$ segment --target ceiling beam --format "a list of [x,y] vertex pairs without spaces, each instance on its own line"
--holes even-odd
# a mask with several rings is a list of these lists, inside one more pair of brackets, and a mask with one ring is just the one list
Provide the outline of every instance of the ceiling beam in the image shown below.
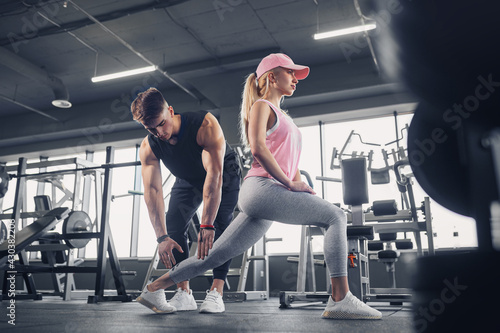
[[38,66],[28,61],[3,47],[0,47],[0,64],[5,66],[30,79],[35,80],[49,87],[54,92],[54,100],[62,100],[69,101],[69,94],[66,87],[60,78],[44,70]]
[[191,63],[184,64],[169,68],[169,74],[188,78],[187,77],[201,76],[221,72],[227,72],[225,71],[251,67],[256,67],[261,60],[263,58],[271,53],[281,52],[280,48],[269,48],[269,49],[247,52],[235,55]]
[[[58,26],[53,26],[42,29],[37,29],[34,33],[18,35],[13,32],[9,33],[7,37],[0,39],[0,46],[11,45],[15,39],[15,42],[25,42],[29,40],[45,36],[63,33],[75,30],[95,24],[95,22],[89,18],[79,20],[65,23]],[[191,0],[161,0],[157,1],[153,1],[145,4],[124,9],[120,9],[107,13],[94,16],[100,22],[106,22],[143,12],[166,8],[190,1]]]

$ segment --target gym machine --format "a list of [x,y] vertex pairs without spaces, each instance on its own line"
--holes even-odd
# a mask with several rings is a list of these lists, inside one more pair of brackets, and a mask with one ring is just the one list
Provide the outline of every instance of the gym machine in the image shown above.
[[[347,233],[348,241],[348,270],[349,286],[352,293],[363,301],[387,301],[394,305],[399,305],[411,299],[411,290],[407,288],[397,288],[395,282],[395,263],[398,259],[400,250],[408,250],[414,248],[410,239],[397,239],[397,232],[412,232],[417,246],[417,255],[422,256],[424,253],[422,245],[421,232],[427,236],[428,254],[434,255],[432,224],[429,198],[425,197],[421,207],[416,206],[413,194],[411,175],[403,174],[401,170],[409,164],[404,149],[398,145],[398,150],[388,151],[381,149],[385,167],[377,169],[373,168],[373,150],[368,153],[354,151],[347,154],[347,148],[353,137],[358,137],[363,145],[381,146],[377,144],[364,142],[360,134],[351,131],[340,152],[335,147],[333,150],[330,168],[342,170],[342,178],[316,177],[318,180],[340,182],[342,186],[344,204],[350,207],[346,210],[348,221]],[[369,203],[367,171],[370,171],[372,184],[390,184],[390,170],[394,171],[397,185],[405,208],[398,211],[396,200],[386,200],[374,201],[372,206],[364,211],[363,205]],[[304,293],[304,288],[298,284],[296,292],[280,292],[280,303],[282,308],[308,306],[327,301],[330,292],[316,292],[315,286],[310,281],[309,288],[312,292]],[[376,260],[385,264],[390,282],[390,288],[370,288],[369,261],[375,251]],[[324,265],[324,262],[313,259],[307,247],[301,247],[300,256],[308,259],[299,267],[299,282],[306,277],[311,281],[314,277],[314,263]],[[315,227],[305,226],[302,235],[303,242],[308,242]],[[392,154],[395,164],[390,164],[388,160]],[[380,240],[374,241],[375,234],[379,235]],[[407,125],[400,132],[409,130]],[[392,244],[396,245],[396,250],[392,248]],[[420,211],[423,219],[418,215]],[[327,291],[331,287],[327,284]]]
[[[139,165],[141,162],[134,162],[114,164],[114,147],[106,147],[106,164],[98,165],[79,159],[73,159],[57,161],[43,161],[38,163],[30,164],[29,168],[43,167],[71,163],[80,163],[76,168],[53,171],[45,171],[27,174],[28,165],[25,158],[20,158],[16,174],[8,177],[17,178],[15,200],[12,214],[2,214],[2,218],[9,218],[14,224],[14,230],[19,230],[18,225],[22,218],[38,218],[28,226],[23,219],[23,227],[16,233],[15,252],[19,259],[19,263],[15,263],[11,258],[8,267],[6,262],[10,253],[3,251],[8,247],[6,242],[1,244],[1,261],[4,271],[13,271],[23,276],[28,290],[28,294],[16,294],[16,299],[22,298],[41,299],[41,294],[36,291],[32,273],[42,273],[65,274],[64,290],[64,299],[70,299],[74,283],[72,279],[74,273],[92,273],[96,274],[94,294],[87,297],[89,303],[96,303],[106,301],[132,301],[131,295],[127,295],[122,276],[136,273],[122,271],[117,257],[109,224],[109,212],[111,197],[112,168]],[[57,207],[47,212],[46,209],[51,208],[49,199],[45,196],[37,196],[38,206],[44,207],[37,212],[33,213],[24,212],[26,206],[26,194],[25,187],[27,179],[51,179],[51,183],[63,174],[75,174],[75,189],[73,193],[66,189],[66,194],[55,206],[59,205],[69,198],[72,198],[74,207],[82,203],[84,208],[90,197],[84,197],[82,201],[77,196],[80,190],[82,176],[90,173],[94,176],[96,196],[96,219],[93,224],[87,213],[62,207]],[[72,254],[75,248],[83,249],[92,238],[97,239],[98,252],[97,259],[97,265],[92,267],[82,267]],[[49,266],[30,265],[27,251],[44,251]],[[116,295],[104,295],[104,286],[108,259],[116,289]],[[51,228],[64,219],[62,234],[48,232]],[[7,274],[4,274],[3,293],[3,299],[9,298],[6,294],[6,280]],[[58,261],[66,261],[63,265],[58,265]],[[102,174],[104,182],[100,183]],[[33,244],[36,240],[40,244]],[[56,293],[60,291],[55,288]],[[66,252],[66,257],[62,252]]]
[[[424,256],[421,233],[427,236],[427,251],[428,255],[434,255],[434,242],[429,198],[425,197],[421,206],[417,207],[413,193],[412,180],[412,175],[402,173],[403,168],[409,165],[406,150],[398,145],[398,149],[391,152],[381,149],[385,167],[377,169],[373,168],[374,153],[371,149],[368,154],[354,152],[350,153],[345,153],[347,146],[350,142],[353,135],[358,135],[362,144],[378,145],[364,142],[360,135],[352,131],[339,154],[334,147],[332,155],[331,169],[341,168],[342,172],[342,183],[344,203],[350,207],[347,216],[352,225],[362,225],[372,227],[373,233],[378,235],[380,240],[375,240],[367,233],[367,248],[364,244],[365,240],[360,240],[359,248],[361,252],[348,253],[352,259],[349,263],[350,270],[354,273],[355,281],[350,278],[350,287],[357,291],[356,296],[365,301],[385,301],[399,305],[411,299],[411,290],[407,288],[397,288],[395,281],[395,262],[399,259],[400,250],[409,250],[413,248],[413,242],[409,239],[397,239],[397,233],[403,232],[405,236],[407,232],[413,233],[418,256]],[[362,273],[363,269],[358,269],[354,261],[359,254],[362,258],[374,252],[377,261],[384,263],[388,274],[390,288],[370,288],[368,284],[363,283],[365,277],[369,279],[369,274]],[[374,201],[367,210],[363,210],[362,205],[368,203],[367,176],[367,170],[371,175],[371,181],[372,185],[390,184],[390,169],[394,172],[397,187],[401,195],[403,209],[399,210],[395,199]],[[403,132],[409,130],[407,125],[401,130],[402,136],[389,144],[400,141],[403,137]],[[323,177],[317,177],[323,180],[339,180]],[[389,163],[389,156],[393,157],[393,164]],[[361,259],[360,266],[367,265]],[[335,159],[339,159],[339,165],[335,164]],[[368,167],[362,160],[368,160]]]

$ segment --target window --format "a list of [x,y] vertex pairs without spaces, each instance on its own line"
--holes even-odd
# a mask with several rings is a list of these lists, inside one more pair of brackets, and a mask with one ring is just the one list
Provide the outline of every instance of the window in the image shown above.
[[[323,137],[323,177],[341,178],[341,173],[339,168],[330,169],[334,147],[338,154],[342,149],[347,139],[352,131],[360,135],[353,135],[344,153],[363,152],[366,157],[372,150],[373,154],[372,167],[377,169],[385,166],[382,148],[388,153],[388,164],[392,165],[394,161],[392,154],[398,151],[398,142],[400,147],[406,148],[407,132],[404,127],[411,122],[412,114],[397,115],[398,137],[400,139],[396,144],[396,136],[395,117],[389,116],[352,121],[348,121],[325,124],[322,129]],[[473,219],[452,212],[438,204],[430,198],[433,221],[434,243],[435,248],[476,247],[477,243],[475,223]],[[300,169],[308,172],[313,179],[315,191],[325,199],[333,203],[339,203],[345,208],[342,197],[342,184],[337,182],[326,182],[322,183],[315,178],[321,175],[320,125],[300,127],[303,137],[303,148]],[[282,253],[299,252],[301,226],[294,226],[278,223],[274,223],[269,230],[267,236],[274,238],[281,237],[284,241],[268,243],[268,253]],[[394,174],[390,172],[390,184],[382,185],[372,185],[369,180],[369,197],[370,203],[363,206],[364,210],[375,200],[395,199],[400,210],[402,205]],[[413,184],[416,206],[420,205],[426,195],[413,177]],[[313,239],[313,251],[322,252],[322,237],[316,235]],[[422,246],[427,249],[426,237],[422,237]],[[411,169],[407,167],[402,171],[410,173]],[[340,162],[336,158],[333,163],[338,166]],[[408,233],[406,237],[413,238],[412,233]]]
[[[317,176],[340,178],[340,168],[330,169],[334,147],[339,153],[352,130],[356,133],[347,147],[345,153],[364,152],[365,156],[373,151],[372,168],[381,168],[385,166],[382,149],[389,153],[389,165],[393,164],[392,150],[397,151],[398,143],[392,142],[396,139],[395,118],[391,116],[368,119],[332,123],[300,127],[303,138],[303,148],[299,168],[310,174],[316,194],[333,203],[342,203],[342,184],[335,182],[323,182],[316,179]],[[117,196],[111,201],[109,221],[118,257],[126,257],[130,256],[133,196],[125,194],[134,189],[134,167],[113,168],[112,195]],[[435,248],[469,247],[477,247],[477,241],[475,223],[473,219],[456,214],[440,206],[431,199],[431,209],[433,221]],[[273,223],[267,234],[267,238],[283,238],[278,242],[267,243],[268,254],[297,253],[300,246],[301,226]],[[152,257],[156,248],[156,238],[143,197],[140,197],[140,209],[138,243],[138,257]],[[391,183],[386,185],[372,185],[369,181],[369,195],[370,203],[364,206],[368,207],[375,200],[396,199],[400,208],[400,195],[395,183],[394,175],[391,171]],[[411,113],[397,116],[398,138],[403,137],[399,142],[400,147],[406,147],[407,134],[404,128],[411,120]],[[115,163],[135,161],[136,156],[136,147],[115,150]],[[27,181],[27,211],[34,211],[34,202],[31,198],[37,194],[37,181]],[[9,189],[0,207],[7,213],[14,203],[15,181],[11,181]],[[85,256],[89,258],[95,258],[97,254],[97,243],[94,238],[87,246]],[[89,215],[93,222],[96,218],[96,202],[94,198],[95,188],[92,186]],[[418,206],[426,195],[414,178],[415,200]],[[105,163],[105,150],[94,153],[93,160],[97,165]],[[313,240],[313,251],[322,252],[322,237],[316,235]],[[55,195],[55,202],[63,199],[64,195],[57,191],[51,191],[49,186],[45,186],[44,194]],[[74,176],[65,176],[62,181],[65,187],[72,190],[74,186]],[[168,210],[168,194],[173,183],[172,178],[164,186],[165,205]],[[78,157],[85,159],[85,154],[54,157],[50,160]],[[161,164],[163,182],[170,175],[169,171]],[[47,170],[68,169],[70,166],[59,166]],[[71,200],[62,205],[71,208]],[[424,249],[426,246],[425,237],[422,237]],[[333,163],[338,166],[338,158]],[[39,161],[30,159],[29,163]],[[62,222],[56,230],[60,231]],[[380,146],[370,145],[374,142]],[[14,162],[7,165],[18,165]]]

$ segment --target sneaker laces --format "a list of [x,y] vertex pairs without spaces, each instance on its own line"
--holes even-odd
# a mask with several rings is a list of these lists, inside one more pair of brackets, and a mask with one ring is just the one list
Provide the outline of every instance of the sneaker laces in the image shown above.
[[182,296],[181,295],[184,290],[180,288],[179,288],[175,294],[172,298],[171,301],[175,300],[179,300]]
[[213,292],[207,291],[207,295],[205,299],[205,301],[216,302],[217,302],[218,296],[218,292]]
[[360,310],[365,309],[367,305],[356,297],[352,296],[350,298],[350,303],[354,305],[355,307],[355,308]]
[[358,298],[354,298],[351,302],[355,305],[356,308],[360,309],[364,308],[365,303],[364,303],[360,300]]

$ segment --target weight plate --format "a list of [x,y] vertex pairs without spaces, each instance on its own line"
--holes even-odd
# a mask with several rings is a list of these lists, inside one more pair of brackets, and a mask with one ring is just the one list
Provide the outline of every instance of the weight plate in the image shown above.
[[65,239],[67,245],[72,248],[82,248],[86,246],[89,242],[91,238],[75,239],[71,239],[67,238],[68,233],[69,234],[87,232],[92,232],[92,223],[90,218],[86,212],[80,211],[72,211],[69,215],[64,221],[63,226],[63,235]]
[[8,190],[9,181],[10,179],[8,174],[4,169],[3,167],[0,167],[0,198],[3,198]]
[[0,222],[0,244],[4,242],[7,238],[7,228],[5,224],[1,221]]

